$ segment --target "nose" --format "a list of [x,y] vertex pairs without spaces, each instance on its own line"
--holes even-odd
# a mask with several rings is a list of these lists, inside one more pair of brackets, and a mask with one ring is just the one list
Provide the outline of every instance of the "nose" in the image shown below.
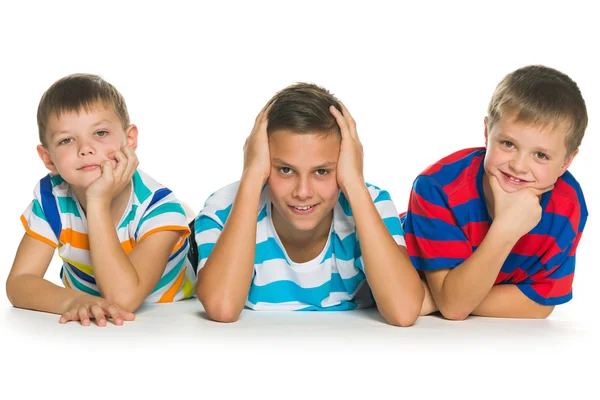
[[525,154],[516,154],[511,160],[509,164],[510,169],[511,169],[515,176],[516,175],[521,175],[527,173],[527,155]]
[[79,155],[82,156],[92,155],[95,154],[95,148],[88,142],[90,141],[80,141],[79,151]]
[[299,177],[298,181],[292,194],[292,196],[300,200],[311,198],[313,195],[313,191],[310,183],[310,179],[307,177]]

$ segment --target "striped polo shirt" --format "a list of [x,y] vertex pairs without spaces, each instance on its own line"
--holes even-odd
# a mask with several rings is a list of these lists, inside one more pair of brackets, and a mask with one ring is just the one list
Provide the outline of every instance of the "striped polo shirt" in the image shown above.
[[[172,192],[138,169],[131,180],[133,188],[128,204],[115,232],[126,255],[143,239],[156,232],[170,230],[181,231],[181,238],[173,250],[160,281],[145,301],[154,303],[171,302],[193,296],[195,276],[187,257],[189,246],[189,228],[187,224],[184,209]],[[59,175],[48,174],[37,185],[34,191],[34,199],[20,218],[29,235],[58,249],[58,254],[63,262],[60,274],[64,286],[97,296],[101,296],[94,275],[94,269],[91,259],[86,216],[68,183]]]
[[[290,259],[275,229],[272,219],[272,205],[266,185],[261,194],[257,217],[256,246],[252,281],[245,307],[256,310],[346,310],[374,305],[374,300],[366,281],[360,244],[351,208],[342,192],[333,210],[333,219],[327,243],[319,255],[313,260],[303,263],[296,263]],[[218,191],[209,197],[204,208],[195,219],[195,238],[198,246],[199,270],[204,266],[227,221],[240,183],[236,182]],[[371,185],[367,184],[370,195],[383,221],[396,243],[404,245],[403,233],[396,208],[387,192]]]
[[[468,259],[479,246],[491,226],[492,221],[486,205],[483,188],[485,148],[472,148],[456,152],[433,164],[417,177],[413,185],[407,212],[402,221],[406,234],[407,250],[416,269],[428,271],[456,267]],[[574,276],[576,250],[587,220],[588,212],[581,187],[570,172],[566,171],[557,181],[552,189],[541,196],[540,204],[543,211],[541,221],[518,241],[504,262],[494,284],[515,284],[528,298],[542,305],[559,305],[572,299],[572,284]]]

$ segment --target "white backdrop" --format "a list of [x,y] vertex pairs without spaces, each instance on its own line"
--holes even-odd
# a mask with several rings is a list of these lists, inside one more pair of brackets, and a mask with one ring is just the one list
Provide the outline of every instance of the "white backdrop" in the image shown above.
[[[0,314],[3,339],[0,365],[18,365],[12,384],[42,379],[38,374],[28,376],[31,366],[56,362],[49,370],[36,369],[58,393],[66,386],[71,394],[156,393],[152,381],[142,382],[151,370],[172,387],[171,396],[235,393],[244,396],[276,390],[280,396],[310,395],[314,397],[388,394],[417,396],[475,387],[484,397],[503,389],[503,394],[531,392],[566,393],[574,382],[564,378],[565,368],[575,377],[587,357],[598,354],[597,303],[598,262],[592,252],[600,235],[596,214],[600,206],[597,159],[600,93],[597,13],[585,2],[516,1],[464,2],[307,1],[136,2],[106,1],[92,3],[69,1],[2,3],[0,10],[0,122],[3,140],[0,162],[5,190],[0,211],[3,224],[0,281],[5,281],[23,230],[18,217],[31,201],[34,185],[46,172],[35,151],[37,140],[36,110],[41,94],[57,79],[72,72],[98,73],[118,88],[127,100],[132,122],[138,125],[140,168],[173,190],[197,212],[209,194],[240,177],[243,145],[258,111],[277,90],[300,80],[323,85],[345,102],[356,121],[365,151],[365,178],[390,192],[400,212],[405,210],[413,178],[425,167],[456,149],[483,145],[483,118],[495,85],[511,70],[530,64],[545,64],[567,73],[579,84],[587,104],[590,122],[581,150],[570,169],[584,188],[590,215],[578,252],[573,302],[558,308],[551,318],[581,327],[579,340],[573,340],[575,348],[553,353],[556,343],[549,342],[538,352],[547,358],[530,357],[532,340],[516,334],[508,349],[462,344],[460,352],[440,353],[445,341],[442,329],[435,350],[416,342],[391,357],[384,348],[366,345],[380,342],[366,330],[361,341],[346,341],[342,331],[336,341],[298,340],[286,353],[255,336],[245,347],[242,336],[230,344],[221,341],[198,343],[191,332],[167,340],[179,342],[176,355],[151,340],[134,349],[120,342],[94,350],[94,341],[116,330],[90,328],[90,344],[45,352],[55,345],[41,334],[19,341],[22,327],[14,327],[12,307],[0,289]],[[122,359],[132,364],[127,373],[115,369]],[[58,281],[57,262],[49,268],[49,279]],[[134,335],[126,343],[140,343]],[[586,380],[592,391],[599,387]],[[315,389],[311,382],[326,385]]]

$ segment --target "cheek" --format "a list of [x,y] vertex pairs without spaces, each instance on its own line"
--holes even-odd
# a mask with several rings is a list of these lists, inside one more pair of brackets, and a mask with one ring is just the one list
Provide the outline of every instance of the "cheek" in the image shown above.
[[318,190],[319,196],[324,200],[331,202],[336,202],[339,195],[339,188],[334,174],[331,174],[327,180],[322,181],[318,182],[315,186]]
[[273,202],[282,201],[279,199],[285,198],[289,194],[291,185],[291,180],[286,179],[282,179],[276,175],[271,175],[267,182],[267,188],[269,196]]

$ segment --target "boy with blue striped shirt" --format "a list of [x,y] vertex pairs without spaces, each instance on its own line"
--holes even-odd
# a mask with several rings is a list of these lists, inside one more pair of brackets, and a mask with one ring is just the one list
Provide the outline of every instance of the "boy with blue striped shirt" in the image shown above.
[[257,117],[253,131],[246,141],[244,167],[241,180],[212,194],[194,222],[198,272],[196,294],[211,319],[227,323],[237,320],[244,307],[256,310],[347,310],[376,304],[385,320],[392,325],[408,326],[414,323],[419,314],[424,296],[424,289],[405,249],[403,233],[395,206],[387,192],[365,182],[363,178],[363,155],[354,120],[345,107],[326,90],[315,85],[302,83],[288,87],[275,95]]
[[[61,324],[74,319],[87,326],[93,318],[102,327],[110,318],[117,325],[134,318],[133,311],[144,302],[170,302],[193,296],[195,276],[187,257],[190,232],[183,207],[172,192],[138,169],[136,153],[138,128],[131,124],[124,99],[114,86],[95,75],[75,74],[60,79],[48,89],[42,98],[38,110],[39,142],[38,153],[50,173],[39,182],[34,191],[34,199],[21,217],[25,232],[7,281],[7,294],[13,306],[59,314]],[[62,260],[61,279],[65,287],[60,287],[43,279],[56,248]]]

